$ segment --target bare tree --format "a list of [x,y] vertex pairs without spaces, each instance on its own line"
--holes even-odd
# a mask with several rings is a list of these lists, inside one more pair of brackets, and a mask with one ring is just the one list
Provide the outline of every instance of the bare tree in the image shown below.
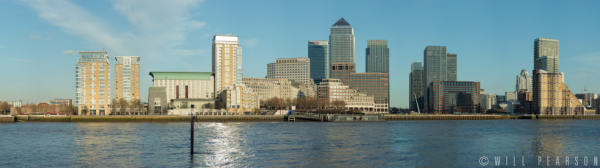
[[4,114],[8,113],[8,112],[10,109],[10,105],[6,102],[0,102],[0,112],[1,112],[0,114]]
[[134,113],[137,115],[139,115],[139,109],[141,108],[141,104],[139,99],[135,99],[131,101],[130,106],[129,115],[131,115],[131,109],[132,107],[135,111]]
[[128,110],[129,106],[129,104],[125,99],[121,98],[117,101],[119,101],[119,105],[120,111],[119,109],[121,116],[124,112],[125,114],[125,110]]
[[212,103],[206,103],[208,104],[204,104],[202,107],[202,108],[207,109],[213,109],[214,108],[214,104]]

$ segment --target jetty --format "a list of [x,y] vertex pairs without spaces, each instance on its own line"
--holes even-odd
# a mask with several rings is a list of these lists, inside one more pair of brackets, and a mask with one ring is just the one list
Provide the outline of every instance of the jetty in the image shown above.
[[352,122],[363,121],[361,122],[368,121],[384,121],[381,117],[381,115],[375,114],[330,114],[310,113],[293,113],[287,116],[287,121],[309,121],[332,122]]

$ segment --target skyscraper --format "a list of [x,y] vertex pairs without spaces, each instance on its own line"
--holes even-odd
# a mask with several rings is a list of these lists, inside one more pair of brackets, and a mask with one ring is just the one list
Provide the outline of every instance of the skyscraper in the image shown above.
[[237,36],[225,35],[215,35],[213,39],[212,70],[215,76],[214,93],[216,99],[220,95],[221,91],[225,90],[228,86],[232,86],[235,84],[241,84],[242,76],[242,49],[239,44]]
[[559,54],[559,41],[555,39],[545,38],[537,38],[534,42],[534,70],[542,69],[550,73],[560,73]]
[[276,62],[270,63],[267,66],[267,78],[272,79],[289,79],[298,82],[302,83],[307,84],[311,82],[310,77],[310,59],[305,57],[300,57],[296,58],[280,58],[276,59]]
[[343,18],[341,18],[332,26],[330,30],[329,43],[330,51],[329,49],[330,57],[330,63],[355,63],[355,39],[353,29],[349,23]]
[[114,69],[115,75],[115,100],[119,101],[121,98],[127,101],[131,101],[138,100],[139,102],[140,96],[139,98],[140,92],[140,57],[136,56],[115,56],[115,65]]
[[[389,73],[374,72],[358,73],[356,71],[355,56],[355,41],[353,29],[348,22],[342,18],[335,23],[331,29],[329,44],[330,59],[329,74],[330,78],[339,79],[342,83],[359,92],[373,97],[375,102],[374,108],[361,108],[365,112],[386,113],[388,112],[389,102]],[[373,43],[381,46],[382,41]]]
[[411,71],[409,75],[409,104],[410,110],[415,111],[422,111],[424,106],[423,101],[424,92],[423,81],[423,66],[421,62],[414,62],[411,66]]
[[432,92],[429,87],[433,81],[457,81],[457,59],[456,54],[449,54],[446,50],[446,46],[426,46],[424,53],[424,80],[423,87],[425,92],[424,95],[425,107],[425,111],[429,112],[432,111],[428,108],[433,106],[427,101],[432,100],[429,96]]
[[375,72],[388,73],[389,71],[389,49],[387,46],[387,40],[368,40],[367,45],[368,45],[366,49],[366,72]]
[[447,81],[447,55],[445,46],[426,46],[424,53],[424,76],[425,80],[424,87],[427,87],[431,82],[436,81]]
[[110,115],[110,110],[109,106],[111,98],[111,90],[110,67],[109,57],[106,51],[82,51],[80,54],[80,58],[77,64],[76,71],[76,100],[78,115]]
[[520,74],[516,76],[516,90],[514,91],[526,91],[531,92],[532,90],[532,78],[528,71],[526,69],[522,69]]
[[308,43],[308,57],[310,60],[310,76],[314,81],[318,83],[323,79],[329,78],[329,49],[328,40],[309,40]]
[[450,81],[456,81],[457,79],[457,54],[453,54],[449,53],[447,55],[447,80]]

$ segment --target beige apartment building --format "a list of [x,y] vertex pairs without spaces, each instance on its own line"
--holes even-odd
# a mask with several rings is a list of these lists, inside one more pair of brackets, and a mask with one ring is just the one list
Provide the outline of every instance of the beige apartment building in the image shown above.
[[246,87],[252,88],[260,100],[263,101],[267,100],[271,98],[296,99],[302,97],[314,97],[315,93],[313,85],[309,85],[291,80],[287,79],[279,79],[257,78],[243,78],[243,82]]
[[260,101],[258,97],[252,89],[252,88],[247,87],[243,84],[236,84],[232,86],[228,86],[225,90],[222,91],[220,96],[222,101],[224,101],[228,115],[241,115],[245,112],[254,112],[260,108]]
[[564,82],[563,73],[553,73],[540,69],[534,70],[533,81],[533,114],[550,115],[580,115],[595,114],[595,110],[586,109],[582,103],[575,96],[568,88]]
[[216,35],[213,37],[212,66],[212,71],[214,74],[214,93],[216,99],[220,95],[221,91],[225,90],[228,86],[232,86],[235,84],[241,84],[242,76],[242,49],[239,44],[237,36],[225,35]]
[[114,74],[115,78],[115,100],[118,101],[122,99],[129,102],[136,100],[140,100],[140,56],[115,56]]
[[272,79],[288,79],[293,80],[297,82],[307,83],[311,82],[310,77],[310,59],[306,57],[300,57],[296,58],[278,58],[275,62],[267,64],[267,78]]
[[107,51],[82,51],[80,54],[80,58],[76,67],[76,95],[77,115],[110,115],[111,88],[110,67],[109,57]]
[[346,105],[345,107],[348,109],[356,110],[368,113],[372,113],[375,112],[375,102],[374,97],[368,96],[364,93],[361,93],[356,90],[351,88],[347,85],[343,84],[342,80],[338,79],[325,79],[320,83],[318,87],[317,94],[319,100],[331,102],[338,101],[344,101]]

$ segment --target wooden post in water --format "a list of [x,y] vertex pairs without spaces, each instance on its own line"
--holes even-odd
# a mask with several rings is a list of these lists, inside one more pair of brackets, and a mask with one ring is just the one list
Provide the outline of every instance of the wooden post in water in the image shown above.
[[190,118],[190,155],[193,155],[194,153],[194,116],[193,112],[194,106],[192,103],[191,107]]

